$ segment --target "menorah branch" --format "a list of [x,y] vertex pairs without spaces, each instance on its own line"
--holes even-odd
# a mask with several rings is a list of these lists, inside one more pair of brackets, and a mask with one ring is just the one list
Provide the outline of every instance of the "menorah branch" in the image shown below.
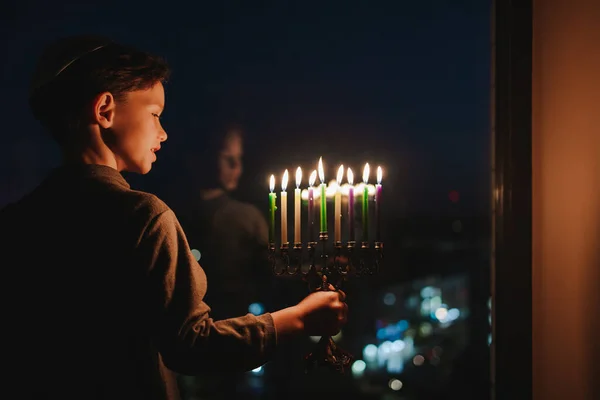
[[[289,242],[281,244],[278,250],[274,242],[269,245],[269,256],[274,276],[289,276],[298,277],[306,281],[310,292],[321,290],[330,290],[330,284],[336,290],[341,288],[343,281],[352,277],[372,276],[378,273],[383,259],[383,242],[377,240],[372,247],[368,241],[362,241],[359,248],[354,241],[349,241],[344,244],[340,240],[330,244],[328,232],[319,232],[319,242],[309,241],[304,245],[300,242],[295,242],[290,252]],[[346,372],[353,359],[352,355],[339,347],[330,336],[323,336],[313,351],[305,357],[308,371],[317,366],[328,366],[341,373]]]

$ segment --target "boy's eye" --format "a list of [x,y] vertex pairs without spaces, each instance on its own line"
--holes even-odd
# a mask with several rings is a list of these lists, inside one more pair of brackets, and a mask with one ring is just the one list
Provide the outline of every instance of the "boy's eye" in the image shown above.
[[160,119],[160,116],[157,114],[155,113],[151,114],[155,117]]

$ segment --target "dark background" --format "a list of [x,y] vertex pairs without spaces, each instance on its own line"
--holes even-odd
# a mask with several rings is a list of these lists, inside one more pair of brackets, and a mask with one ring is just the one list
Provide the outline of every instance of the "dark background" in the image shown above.
[[7,156],[0,159],[2,186],[0,205],[14,199],[33,186],[58,160],[57,148],[43,134],[27,108],[27,89],[34,62],[44,45],[58,36],[93,31],[164,55],[173,67],[173,76],[166,89],[167,103],[163,121],[169,136],[153,172],[139,182],[160,186],[161,179],[178,173],[169,162],[178,145],[193,146],[201,136],[206,119],[218,113],[242,121],[248,126],[251,143],[247,143],[246,188],[252,198],[259,198],[267,189],[267,176],[298,164],[313,168],[322,155],[332,178],[339,161],[358,169],[367,161],[385,168],[386,190],[398,204],[385,210],[396,215],[448,214],[449,209],[448,192],[459,190],[461,213],[486,214],[489,205],[490,7],[489,2],[459,0],[414,2],[382,1],[372,3],[347,1],[307,2],[207,2],[203,4],[171,2],[53,2],[27,1],[3,1],[2,18],[2,106],[0,110],[3,143]]
[[[491,2],[474,0],[390,1],[362,2],[357,1],[287,2],[279,1],[167,2],[115,1],[93,2],[3,1],[0,15],[2,60],[0,121],[4,157],[0,157],[0,206],[17,199],[33,187],[60,161],[58,150],[31,115],[26,103],[29,78],[42,47],[57,37],[78,33],[99,33],[165,56],[173,68],[172,78],[166,86],[166,107],[162,122],[169,135],[150,175],[127,177],[133,187],[177,196],[177,187],[168,184],[179,174],[177,156],[181,147],[200,146],[209,124],[216,119],[237,119],[247,128],[245,172],[238,196],[254,203],[266,213],[268,176],[301,165],[305,172],[316,167],[318,157],[323,156],[330,179],[341,162],[352,167],[358,177],[365,161],[384,168],[385,207],[383,211],[387,264],[382,279],[372,287],[373,293],[394,285],[407,286],[455,275],[466,277],[465,289],[469,294],[469,313],[462,336],[466,344],[457,351],[459,362],[444,385],[456,391],[486,393],[487,349],[487,299],[489,295],[490,145],[490,40]],[[426,393],[427,384],[414,384],[413,394]],[[350,347],[364,344],[363,336],[357,335]],[[368,310],[355,313],[369,318]]]

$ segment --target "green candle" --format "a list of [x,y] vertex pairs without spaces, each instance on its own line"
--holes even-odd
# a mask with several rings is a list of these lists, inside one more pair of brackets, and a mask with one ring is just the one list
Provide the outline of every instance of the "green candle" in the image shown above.
[[274,243],[275,225],[275,221],[276,199],[276,194],[274,193],[275,181],[274,175],[271,175],[270,180],[269,206],[269,243]]
[[327,203],[326,192],[326,186],[323,182],[320,186],[321,191],[320,194],[321,199],[320,216],[320,231],[323,232],[327,232],[327,214],[326,207]]
[[363,237],[363,241],[368,242],[369,225],[368,196],[369,196],[368,183],[369,173],[370,173],[369,169],[369,165],[370,164],[366,163],[363,172],[363,184],[364,182],[362,205],[362,215]]
[[320,232],[327,232],[327,212],[326,207],[327,209],[326,186],[324,176],[324,172],[322,160],[322,157],[320,157],[318,165],[318,172],[321,183],[320,188]]

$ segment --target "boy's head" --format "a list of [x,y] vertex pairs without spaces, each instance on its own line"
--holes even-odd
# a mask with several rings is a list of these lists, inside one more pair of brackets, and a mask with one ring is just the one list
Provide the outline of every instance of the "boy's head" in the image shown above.
[[102,140],[114,154],[117,169],[143,173],[148,172],[155,157],[154,153],[166,138],[166,134],[160,125],[158,118],[164,107],[164,90],[162,84],[168,77],[169,69],[165,61],[158,57],[112,41],[106,38],[94,36],[76,36],[59,40],[46,48],[37,65],[31,84],[29,102],[34,115],[63,148],[79,148],[86,145],[86,132],[97,130]]

